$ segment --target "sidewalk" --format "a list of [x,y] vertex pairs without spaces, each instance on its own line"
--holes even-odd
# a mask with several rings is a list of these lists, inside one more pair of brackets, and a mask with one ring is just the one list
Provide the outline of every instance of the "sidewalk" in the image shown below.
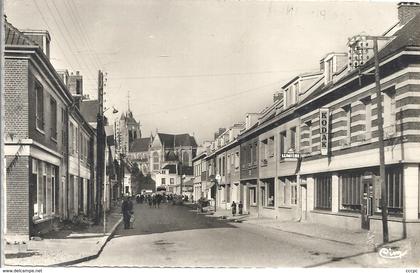
[[[257,225],[263,228],[269,228],[278,230],[284,232],[315,239],[333,242],[360,250],[360,253],[354,257],[343,257],[334,261],[327,262],[328,266],[340,266],[343,264],[348,264],[349,260],[353,259],[359,263],[365,264],[367,267],[372,266],[372,261],[381,267],[399,267],[420,266],[420,235],[414,238],[395,240],[385,245],[382,245],[382,237],[376,235],[368,231],[360,230],[356,231],[352,231],[320,224],[308,222],[290,221],[284,221],[247,215],[235,216],[231,216],[231,210],[218,209],[215,213],[206,216],[215,217],[233,222],[242,222],[246,224]],[[398,252],[402,252],[402,257],[398,258],[383,257],[383,254],[390,253],[398,254]]]
[[102,225],[92,226],[78,231],[62,229],[64,230],[54,231],[43,236],[43,239],[38,241],[34,240],[30,240],[24,245],[17,247],[14,245],[6,245],[5,253],[6,257],[5,266],[65,266],[96,258],[100,253],[105,245],[112,237],[115,231],[122,220],[121,214],[119,212],[119,208],[114,208],[107,216],[107,226],[106,233],[104,234]]

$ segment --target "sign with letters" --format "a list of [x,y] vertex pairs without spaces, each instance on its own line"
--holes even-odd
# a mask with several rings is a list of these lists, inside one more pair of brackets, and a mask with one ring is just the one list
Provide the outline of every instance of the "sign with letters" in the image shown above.
[[321,155],[328,155],[328,151],[329,133],[329,109],[327,108],[321,108],[320,111],[320,145]]

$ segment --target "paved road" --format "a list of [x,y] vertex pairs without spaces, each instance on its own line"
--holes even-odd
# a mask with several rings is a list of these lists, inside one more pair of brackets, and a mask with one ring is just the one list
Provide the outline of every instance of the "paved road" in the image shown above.
[[[150,208],[145,205],[136,205],[135,210],[136,223],[134,229],[124,230],[122,226],[118,229],[116,235],[106,246],[101,254],[97,259],[81,264],[83,266],[142,266],[155,267],[159,266],[172,267],[186,266],[195,267],[220,266],[239,267],[295,267],[318,266],[361,266],[361,264],[370,263],[358,255],[364,251],[359,247],[341,243],[305,237],[300,235],[262,227],[254,224],[238,223],[233,224],[222,220],[197,214],[184,206],[163,205],[159,208]],[[333,262],[339,257],[350,257],[354,258],[342,259],[337,263]]]

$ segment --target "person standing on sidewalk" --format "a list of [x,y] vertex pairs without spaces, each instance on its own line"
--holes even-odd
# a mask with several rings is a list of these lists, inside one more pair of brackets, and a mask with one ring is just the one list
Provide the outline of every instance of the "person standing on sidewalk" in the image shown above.
[[231,205],[232,213],[233,216],[237,215],[236,214],[236,203],[233,201]]
[[241,201],[240,200],[238,205],[239,215],[242,215],[243,213],[243,205]]
[[122,210],[124,225],[124,229],[129,229],[130,225],[130,220],[131,216],[130,205],[128,199],[128,197],[124,197],[124,199],[122,203]]

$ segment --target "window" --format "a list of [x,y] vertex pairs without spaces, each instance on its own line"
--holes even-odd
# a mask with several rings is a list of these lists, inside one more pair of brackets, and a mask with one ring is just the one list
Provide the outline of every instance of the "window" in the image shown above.
[[371,131],[372,110],[371,97],[369,96],[361,100],[363,104],[365,111],[365,130],[366,132],[365,139],[370,139],[371,137],[372,129]]
[[75,149],[74,147],[75,153],[79,153],[79,128],[77,127],[75,127],[75,133],[74,137],[75,143]]
[[41,212],[43,217],[45,215],[47,211],[46,207],[47,201],[46,199],[47,195],[47,175],[48,165],[45,163],[42,163],[43,167],[42,186],[42,195]]
[[82,81],[81,79],[77,79],[76,82],[76,94],[80,94],[78,95],[82,94]]
[[256,189],[255,187],[251,187],[253,188],[249,188],[249,193],[250,205],[255,206],[257,202]]
[[249,159],[248,166],[251,166],[254,160],[253,155],[254,155],[253,152],[253,148],[251,143],[249,146]]
[[333,58],[330,59],[325,61],[326,79],[326,83],[328,83],[332,81],[333,79],[334,68],[333,65]]
[[287,152],[286,149],[286,131],[284,131],[280,133],[280,156],[283,157],[283,154]]
[[351,105],[347,105],[342,109],[345,111],[346,125],[346,143],[349,144],[350,144],[351,136]]
[[61,127],[62,129],[61,134],[62,140],[62,144],[64,147],[66,143],[65,134],[65,125],[64,127],[65,121],[65,114],[66,116],[65,109],[63,108],[61,108]]
[[84,208],[84,179],[81,177],[79,177],[78,182],[78,210],[79,212],[83,212]]
[[226,159],[223,155],[222,160],[222,174],[223,176],[226,175]]
[[343,209],[356,211],[360,211],[361,207],[361,181],[362,177],[360,173],[348,173],[340,176],[341,194],[341,208]]
[[321,176],[316,176],[315,179],[315,208],[320,209],[331,209],[331,176],[329,175],[325,175]]
[[153,170],[155,170],[155,171],[159,169],[159,156],[158,152],[154,151],[156,152],[153,152]]
[[32,159],[32,178],[31,199],[33,206],[33,217],[36,218],[38,217],[38,204],[39,206],[38,199],[38,162],[36,159]]
[[35,83],[36,101],[35,99],[36,113],[36,128],[42,130],[43,132],[44,128],[44,100],[43,89],[41,85],[37,83]]
[[296,179],[295,177],[291,177],[289,180],[290,186],[290,201],[291,205],[296,205],[297,203],[297,195],[298,197],[297,190],[297,184]]
[[390,167],[386,169],[386,178],[388,201],[388,209],[389,213],[402,213],[403,209],[403,170],[401,167],[397,167],[393,166],[395,167]]
[[166,184],[166,179],[165,178],[161,178],[161,184],[164,185]]
[[267,191],[267,206],[270,207],[274,207],[275,188],[274,180],[265,183],[265,187]]
[[299,85],[300,87],[299,82],[300,81],[298,81],[294,83],[294,102],[292,103],[296,103],[298,101],[299,91],[300,91],[299,88],[300,90]]
[[267,139],[260,141],[261,153],[261,165],[263,166],[267,165],[268,151],[268,139]]
[[74,126],[71,122],[70,124],[70,130],[69,134],[70,138],[69,141],[69,148],[70,154],[74,154]]
[[268,157],[274,157],[274,136],[271,136],[268,140]]
[[293,149],[294,152],[296,148],[296,127],[294,127],[290,129],[290,148]]
[[396,121],[396,105],[395,98],[396,96],[395,87],[393,87],[386,90],[384,91],[383,110],[384,115],[383,116],[384,133],[386,133],[389,129],[387,131],[387,127],[395,127]]
[[171,185],[174,184],[174,178],[170,178],[170,183]]
[[184,151],[182,155],[183,155],[183,164],[189,166],[189,156],[188,151]]
[[239,167],[240,160],[239,153],[240,152],[236,152],[235,155],[235,169],[238,169]]
[[226,170],[228,174],[230,173],[231,165],[231,157],[230,153],[227,157],[227,159]]
[[51,211],[54,215],[55,212],[56,202],[56,170],[55,166],[51,166]]
[[57,137],[57,105],[56,101],[52,98],[50,99],[51,113],[51,123],[50,127],[51,133],[51,138],[55,139],[56,141]]
[[284,205],[284,206],[288,204],[287,197],[287,186],[286,179],[284,178],[280,178],[279,182],[279,189],[278,202],[279,205]]
[[266,205],[267,207],[267,202],[266,198],[267,198],[265,185],[261,187],[260,186],[261,198],[261,206],[265,207]]
[[312,121],[310,120],[305,122],[304,123],[304,127],[305,129],[303,133],[302,131],[301,141],[302,141],[301,145],[304,147],[305,147],[302,151],[302,152],[307,153],[311,153],[312,151]]

